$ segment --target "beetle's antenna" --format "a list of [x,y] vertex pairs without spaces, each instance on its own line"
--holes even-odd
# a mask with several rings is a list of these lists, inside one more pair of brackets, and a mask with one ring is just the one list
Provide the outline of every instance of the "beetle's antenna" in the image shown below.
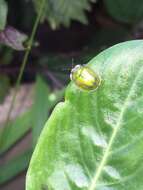
[[72,58],[72,70],[74,66],[74,58]]

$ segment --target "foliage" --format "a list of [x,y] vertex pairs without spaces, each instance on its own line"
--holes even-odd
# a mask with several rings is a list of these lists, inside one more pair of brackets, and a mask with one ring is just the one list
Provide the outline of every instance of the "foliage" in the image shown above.
[[1,166],[0,179],[0,184],[7,182],[9,180],[18,174],[26,169],[29,163],[31,157],[32,151],[33,150],[28,150],[26,151],[22,154],[17,156],[4,165]]
[[26,190],[44,189],[55,190],[73,190],[77,189],[100,190],[107,189],[142,190],[142,177],[143,171],[141,164],[143,155],[142,150],[143,143],[142,138],[142,132],[143,124],[142,120],[143,112],[142,105],[143,87],[142,83],[143,79],[143,53],[143,40],[139,41],[129,41],[112,47],[103,52],[89,62],[87,65],[100,74],[102,81],[101,87],[94,91],[81,91],[73,82],[68,86],[65,97],[65,102],[57,104],[41,135],[33,155],[28,172],[27,179],[27,186]]
[[25,50],[24,43],[27,39],[27,36],[26,35],[19,32],[19,31],[12,27],[9,26],[7,27],[2,31],[0,33],[0,41],[1,43],[10,47],[16,50]]
[[[87,24],[87,19],[85,15],[85,10],[90,10],[90,4],[91,0],[70,0],[45,0],[46,2],[45,10],[43,14],[43,19],[45,19],[46,18],[49,22],[52,28],[55,29],[61,24],[66,25],[64,26],[69,26],[72,19],[80,21],[82,23]],[[39,10],[40,5],[43,0],[33,0],[36,10]]]
[[8,77],[4,75],[1,75],[0,78],[0,93],[1,91],[0,96],[0,103],[2,103],[7,93],[8,93],[10,82]]
[[141,0],[135,0],[137,1],[129,0],[124,1],[122,0],[104,0],[104,2],[106,6],[108,11],[111,15],[114,18],[120,21],[130,23],[136,23],[143,19],[143,1]]
[[[28,111],[23,114],[22,114],[13,121],[9,122],[9,123],[6,129],[3,131],[1,139],[2,143],[0,145],[0,155],[3,151],[4,152],[7,150],[15,143],[27,133],[31,127],[31,112],[29,109]],[[19,129],[20,127],[20,131]]]
[[[44,120],[42,120],[43,118],[47,119],[53,106],[62,98],[63,94],[63,90],[52,92],[51,92],[43,79],[39,76],[38,76],[35,90],[36,98],[35,100],[32,108],[23,114],[17,117],[14,121],[10,121],[8,125],[5,129],[4,131],[0,130],[0,135],[2,136],[0,150],[0,155],[5,152],[10,148],[19,140],[31,129],[32,129],[33,133],[33,144],[35,144],[38,137],[43,126]],[[0,184],[3,183],[12,178],[19,173],[24,170],[25,170],[28,165],[30,157],[32,153],[32,147],[31,145],[31,150],[27,150],[22,154],[11,160],[3,165],[0,164]],[[40,106],[44,100],[44,104],[45,109],[38,107],[40,103]],[[39,114],[39,111],[42,115],[41,119]],[[6,172],[3,172],[3,168],[4,170]],[[42,92],[42,94],[40,93],[38,92]],[[50,98],[53,97],[55,98]]]
[[[35,84],[33,103],[32,107],[24,113],[18,116],[15,120],[9,121],[7,126],[3,131],[0,125],[0,155],[4,156],[12,150],[20,140],[25,138],[25,135],[31,131],[33,145],[29,149],[5,163],[0,164],[0,185],[11,179],[27,168],[34,147],[46,121],[50,115],[54,105],[63,97],[64,87],[69,81],[69,73],[72,66],[72,59],[75,64],[84,64],[99,52],[113,44],[131,39],[143,37],[143,4],[141,0],[134,1],[130,0],[123,1],[121,0],[49,0],[18,0],[15,4],[15,0],[0,0],[0,44],[0,85],[0,102],[4,101],[6,94],[9,92],[9,88],[14,84],[18,74],[19,68],[22,68],[19,85],[23,76],[22,82],[34,82]],[[96,173],[95,168],[99,166],[101,160],[105,157],[100,145],[104,144],[104,138],[108,141],[112,132],[107,128],[115,124],[122,112],[116,115],[116,110],[111,110],[113,106],[121,106],[121,109],[126,109],[122,105],[124,93],[128,94],[128,86],[126,90],[121,88],[120,83],[127,81],[130,86],[134,77],[136,77],[141,63],[136,64],[136,56],[140,55],[137,59],[141,58],[142,42],[128,42],[127,44],[121,45],[104,52],[88,64],[94,69],[102,69],[101,74],[108,80],[102,81],[103,86],[94,92],[88,93],[80,92],[74,84],[70,84],[67,90],[65,103],[59,104],[55,109],[43,132],[33,157],[29,171],[38,171],[43,172],[43,176],[38,177],[39,181],[38,186],[43,181],[43,190],[47,188],[44,179],[49,177],[49,172],[53,171],[53,163],[55,166],[55,175],[50,182],[48,180],[48,189],[51,183],[57,184],[61,183],[61,189],[68,181],[73,189],[80,189],[75,186],[86,185],[86,179],[88,179],[88,171],[93,176],[94,174],[100,177],[99,180],[109,185],[103,189],[120,189],[120,185],[123,179],[122,189],[143,189],[140,185],[140,177],[137,181],[136,178],[142,171],[138,169],[141,162],[141,147],[140,136],[136,133],[141,132],[139,127],[131,129],[135,122],[142,124],[139,119],[141,112],[140,103],[133,105],[133,109],[127,109],[124,120],[126,120],[125,129],[129,126],[128,119],[130,123],[131,131],[121,129],[117,135],[112,148],[118,148],[114,152],[115,160],[107,156],[107,167],[104,167],[102,171]],[[23,52],[16,52],[13,50],[24,51],[30,51],[26,55],[26,63],[29,56],[28,65],[25,70],[21,63]],[[41,21],[49,21],[41,23],[35,41],[34,38],[40,18],[39,13],[39,9],[43,13]],[[94,123],[101,123],[103,134],[98,134],[97,128],[94,127]],[[92,151],[92,147],[96,151],[98,148],[96,167]],[[34,34],[30,40],[24,33],[29,34],[33,26]],[[59,180],[63,175],[61,167],[65,167],[67,179],[63,177],[61,181]],[[126,140],[129,146],[118,149],[120,143],[124,146]],[[85,130],[81,131],[83,125],[91,128],[90,131]],[[46,4],[44,11],[40,7],[44,1]],[[134,117],[134,110],[138,113],[136,118],[129,120]],[[132,69],[129,64],[133,65],[134,73],[130,75]],[[107,185],[102,183],[97,190],[101,190],[103,185]],[[103,64],[98,63],[94,66],[94,62],[103,62]],[[36,27],[32,25],[36,19]],[[137,53],[133,53],[135,45]],[[37,184],[33,178],[28,185],[33,181]],[[68,165],[70,161],[74,165]],[[126,185],[131,178],[130,184]],[[118,74],[118,81],[115,80]],[[62,90],[55,90],[60,87]],[[135,97],[134,102],[138,103]],[[31,53],[31,47],[33,47],[33,51]],[[80,177],[80,182],[76,179]],[[121,76],[122,72],[126,74]],[[102,109],[104,105],[106,109]],[[93,147],[96,143],[97,147]],[[102,173],[102,177],[98,174]]]
[[[35,96],[34,103],[32,107],[32,123],[33,131],[32,129],[33,137],[33,144],[35,145],[43,127],[50,113],[51,108],[55,105],[60,98],[62,98],[63,94],[63,91],[59,92],[50,93],[50,90],[46,83],[44,79],[43,79],[39,76],[37,76],[37,78],[35,88]],[[53,98],[50,97],[53,96]]]
[[0,30],[3,30],[5,28],[7,16],[8,9],[7,4],[5,0],[0,0]]

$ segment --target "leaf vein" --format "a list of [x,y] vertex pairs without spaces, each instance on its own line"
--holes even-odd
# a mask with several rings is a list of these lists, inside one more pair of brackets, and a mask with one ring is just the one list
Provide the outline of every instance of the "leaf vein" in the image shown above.
[[139,78],[142,73],[142,67],[137,74],[131,86],[128,94],[125,100],[125,102],[122,109],[118,120],[115,128],[114,129],[110,139],[107,147],[104,154],[102,159],[100,163],[98,169],[97,167],[97,171],[91,182],[90,187],[89,185],[89,190],[95,190],[97,183],[98,180],[107,161],[109,154],[111,148],[114,142],[114,140],[121,126],[122,119],[126,111],[127,106],[128,108],[128,103],[132,95],[132,94],[134,91],[136,85],[136,81],[137,82]]

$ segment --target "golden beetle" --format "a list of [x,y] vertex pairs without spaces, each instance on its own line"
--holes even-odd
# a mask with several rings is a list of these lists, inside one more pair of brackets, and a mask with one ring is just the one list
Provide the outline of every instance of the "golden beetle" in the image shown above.
[[97,89],[100,85],[101,81],[101,79],[92,69],[85,65],[76,65],[71,71],[70,77],[73,82],[80,88],[84,90],[87,90],[88,91]]

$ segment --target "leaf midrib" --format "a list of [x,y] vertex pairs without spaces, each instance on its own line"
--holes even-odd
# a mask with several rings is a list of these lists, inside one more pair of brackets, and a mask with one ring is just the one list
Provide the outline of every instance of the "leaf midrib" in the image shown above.
[[102,173],[102,171],[107,161],[111,147],[112,147],[114,140],[121,126],[122,119],[125,113],[127,106],[128,108],[128,103],[131,97],[133,92],[134,92],[134,89],[139,78],[141,73],[142,73],[142,67],[137,74],[132,84],[128,94],[125,100],[125,102],[122,109],[117,122],[116,126],[115,126],[112,134],[106,149],[102,159],[100,163],[98,169],[97,167],[97,171],[91,182],[90,186],[89,186],[88,190],[95,190],[97,183],[98,180]]

